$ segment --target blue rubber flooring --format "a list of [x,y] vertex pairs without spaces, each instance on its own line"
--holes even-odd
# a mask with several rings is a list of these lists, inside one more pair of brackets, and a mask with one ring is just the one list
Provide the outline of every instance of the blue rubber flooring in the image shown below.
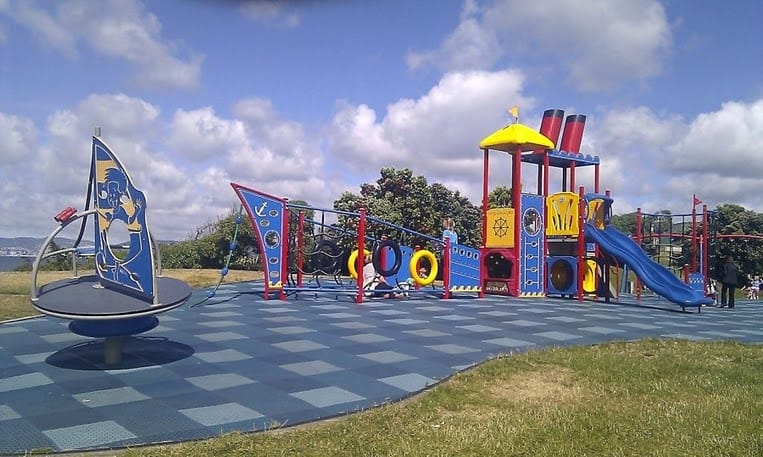
[[262,285],[242,283],[221,286],[215,297],[195,307],[205,296],[205,291],[196,291],[186,306],[161,315],[159,327],[142,335],[125,338],[121,364],[105,366],[103,341],[70,334],[65,321],[45,316],[0,324],[0,454],[23,453],[30,450],[79,451],[209,438],[231,431],[249,432],[304,423],[361,410],[404,398],[493,356],[553,346],[581,345],[655,337],[763,343],[763,303],[740,301],[734,310],[709,307],[687,313],[665,301],[646,300],[629,303],[580,302],[561,299],[519,299],[491,296],[481,299],[462,297],[449,300],[420,297],[398,300],[372,300],[358,306],[346,296],[304,294],[286,301],[266,300],[253,292]]

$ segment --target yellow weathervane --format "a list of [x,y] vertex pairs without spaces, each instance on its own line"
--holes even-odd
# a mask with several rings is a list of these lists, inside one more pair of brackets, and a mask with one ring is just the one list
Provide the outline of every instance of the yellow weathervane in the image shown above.
[[517,105],[513,105],[509,110],[509,114],[514,118],[514,123],[518,123],[519,113],[519,109]]

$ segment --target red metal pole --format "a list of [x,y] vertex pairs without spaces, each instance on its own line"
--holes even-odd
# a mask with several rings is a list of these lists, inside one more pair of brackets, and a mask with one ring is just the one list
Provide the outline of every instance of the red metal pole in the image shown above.
[[489,153],[486,147],[483,151],[483,184],[482,207],[482,245],[486,245],[487,233],[487,221],[486,216],[488,208],[488,200],[489,188],[488,184],[489,174]]
[[451,251],[450,239],[446,237],[444,245],[442,276],[443,280],[443,294],[442,298],[447,299],[451,298],[450,287],[450,263]]
[[[417,275],[420,270],[421,266],[420,267],[421,263],[419,259],[415,267]],[[414,286],[415,290],[420,290],[420,286],[419,282],[414,280]],[[415,245],[414,248],[414,253],[419,251],[422,247],[419,245]]]
[[303,282],[303,266],[304,261],[303,257],[304,245],[304,227],[305,215],[303,211],[300,211],[299,214],[298,226],[297,241],[297,286],[302,288]]
[[707,205],[703,205],[702,222],[702,247],[703,245],[702,254],[703,274],[705,283],[705,287],[708,283],[709,267],[708,263],[709,259],[709,232],[707,212]]
[[[383,248],[385,249],[379,249],[379,257],[382,268],[386,270],[388,266],[387,263],[387,248]],[[382,234],[380,238],[381,243],[382,242],[386,241],[389,237],[385,234]]]
[[[288,249],[290,212],[286,204],[286,199],[284,199],[282,219],[282,236],[281,241],[282,247],[281,278],[280,283],[279,299],[285,301],[287,297],[284,288],[284,284],[288,276],[289,256]],[[269,278],[266,278],[266,283],[269,283]],[[266,292],[266,300],[268,294]]]
[[579,186],[579,202],[578,215],[579,229],[578,242],[577,293],[577,297],[578,301],[583,301],[584,295],[583,287],[585,268],[585,253],[586,249],[585,236],[585,220],[584,216],[586,203],[584,198],[585,190],[583,186]]
[[[546,203],[546,200],[549,194],[550,164],[549,150],[544,150],[544,160],[543,167],[544,171],[543,178],[544,183],[543,190],[544,201],[543,208],[543,220],[546,221],[544,225],[548,226],[548,211]],[[549,255],[549,246],[548,242],[547,231],[543,229],[544,256],[542,260],[545,263]],[[544,295],[548,290],[548,274],[547,270],[543,276],[543,287]]]
[[696,211],[696,195],[693,195],[692,204],[692,214],[691,237],[691,243],[690,247],[691,255],[691,272],[697,272],[697,240]]
[[[517,147],[517,149],[512,156],[512,163],[513,167],[512,176],[512,206],[514,210],[514,246],[515,252],[519,252],[521,228],[521,167],[521,147]],[[518,281],[520,277],[520,262],[525,263],[516,255],[517,260],[514,264],[513,278]]]
[[[637,244],[641,247],[642,239],[642,217],[641,208],[637,208],[636,217],[636,230],[635,239]],[[636,275],[636,292],[637,300],[641,300],[641,284],[640,279]]]
[[366,212],[365,208],[360,208],[359,212],[358,239],[357,247],[358,253],[356,260],[357,283],[358,291],[356,299],[357,304],[363,304],[363,287],[364,283],[363,274],[363,268],[365,264],[365,257],[364,253],[365,249],[365,236]]

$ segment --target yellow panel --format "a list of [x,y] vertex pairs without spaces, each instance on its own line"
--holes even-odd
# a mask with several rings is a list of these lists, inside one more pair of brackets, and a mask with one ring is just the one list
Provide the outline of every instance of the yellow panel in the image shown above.
[[579,213],[579,195],[572,192],[560,192],[547,196],[546,201],[548,220],[546,231],[546,236],[577,236],[579,233],[579,223],[578,219]]
[[593,223],[596,227],[600,229],[604,229],[604,199],[594,199],[588,202],[587,213],[587,221]]
[[501,247],[514,247],[514,208],[495,208],[487,211],[486,221],[487,227],[487,238],[485,241],[485,246],[490,248]]
[[585,262],[585,269],[583,283],[583,290],[587,293],[591,293],[596,291],[596,283],[597,261],[588,258]]

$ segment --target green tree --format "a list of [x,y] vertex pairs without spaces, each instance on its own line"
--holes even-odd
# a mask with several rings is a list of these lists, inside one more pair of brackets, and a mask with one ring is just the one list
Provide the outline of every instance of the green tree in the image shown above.
[[[315,221],[316,214],[314,209],[310,207],[309,203],[303,200],[294,200],[289,202],[289,228],[288,232],[289,238],[289,268],[291,272],[297,270],[298,256],[299,221],[301,213],[304,217],[304,222],[302,228],[302,244],[301,248],[303,255],[303,259],[308,258],[315,250],[317,246],[316,234],[321,234],[320,221]],[[303,269],[306,269],[303,264]],[[308,272],[311,269],[307,268]]]
[[763,214],[747,210],[742,206],[734,204],[725,204],[718,206],[713,218],[713,225],[715,229],[715,236],[709,251],[711,255],[710,265],[713,269],[717,269],[723,263],[723,259],[729,255],[733,256],[742,273],[742,278],[763,272],[763,240],[753,238],[763,235]]
[[499,186],[494,189],[489,193],[488,198],[488,209],[497,208],[505,208],[512,207],[512,189],[508,187],[504,186]]
[[611,224],[619,231],[629,236],[633,236],[636,232],[636,213],[634,212],[621,215],[613,215],[611,219]]
[[[197,230],[197,235],[195,239],[169,244],[160,245],[163,267],[168,268],[212,269],[225,267],[230,254],[230,268],[241,269],[259,269],[258,245],[252,230],[251,224],[244,212],[239,219],[239,210],[231,210],[227,215]],[[232,251],[231,246],[235,236],[235,245]]]
[[[452,217],[455,221],[460,243],[478,246],[480,238],[481,222],[480,211],[457,191],[451,191],[439,183],[429,184],[425,177],[417,176],[409,169],[381,168],[380,177],[375,183],[365,183],[360,186],[360,193],[345,192],[333,203],[336,210],[350,212],[358,212],[360,208],[365,208],[369,216],[417,232],[439,239],[442,232],[442,219]],[[372,222],[367,225],[366,234],[377,238],[386,233],[394,239],[398,239],[403,244],[429,246],[425,238],[405,234],[384,224]],[[339,227],[348,230],[349,245],[352,246],[352,235],[357,231],[357,218],[344,216],[340,216],[338,222]]]

